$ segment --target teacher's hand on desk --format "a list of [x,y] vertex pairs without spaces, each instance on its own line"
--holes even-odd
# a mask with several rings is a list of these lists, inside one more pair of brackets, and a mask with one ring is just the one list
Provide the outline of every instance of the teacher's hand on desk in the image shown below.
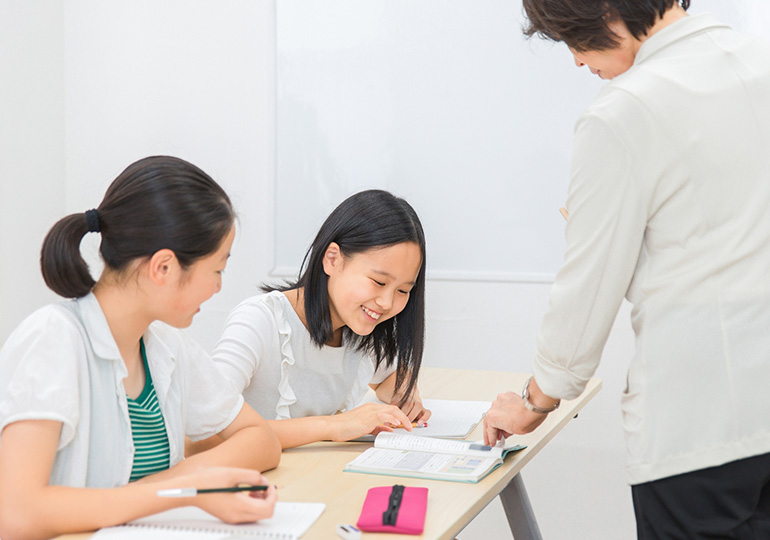
[[495,445],[499,439],[508,437],[514,434],[524,434],[533,431],[544,421],[549,411],[557,409],[560,401],[547,396],[541,392],[534,379],[530,379],[525,386],[526,401],[518,394],[514,392],[506,392],[498,395],[484,419],[484,440],[485,444]]

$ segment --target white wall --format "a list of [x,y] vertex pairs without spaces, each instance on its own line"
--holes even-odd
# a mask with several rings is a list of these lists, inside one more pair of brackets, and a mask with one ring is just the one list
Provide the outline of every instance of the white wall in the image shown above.
[[[227,312],[239,299],[256,292],[256,285],[269,278],[274,247],[275,112],[275,0],[231,0],[216,3],[202,0],[133,1],[97,0],[45,1],[1,0],[0,11],[0,235],[0,344],[22,317],[52,298],[38,274],[39,245],[47,228],[64,213],[96,207],[108,183],[131,161],[150,154],[169,153],[191,160],[216,178],[231,193],[240,215],[239,231],[222,292],[204,305],[190,332],[208,348],[212,348]],[[527,468],[524,475],[545,538],[634,538],[634,526],[629,492],[623,475],[623,446],[618,402],[634,342],[625,305],[609,338],[598,374],[604,381],[604,391]],[[529,371],[537,328],[548,303],[548,284],[429,280],[426,365]],[[761,0],[734,2],[694,0],[693,12],[712,7],[736,26],[768,31],[767,5]],[[496,504],[462,534],[461,539],[505,538],[507,526]]]
[[193,162],[214,177],[229,192],[240,215],[240,227],[221,293],[204,305],[191,330],[208,348],[212,347],[225,316],[238,299],[254,293],[254,286],[265,278],[270,267],[272,213],[274,124],[273,2],[230,1],[226,2],[140,0],[131,2],[82,0],[65,4],[66,94],[67,211],[83,211],[97,205],[107,185],[126,165],[143,156],[170,153]]
[[39,250],[43,236],[53,222],[62,215],[64,194],[64,63],[62,1],[3,0],[0,5],[0,344],[31,309],[51,301],[55,296],[45,288],[38,266]]

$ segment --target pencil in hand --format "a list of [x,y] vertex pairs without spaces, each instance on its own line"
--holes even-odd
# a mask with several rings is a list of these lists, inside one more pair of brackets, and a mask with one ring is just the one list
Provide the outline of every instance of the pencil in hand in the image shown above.
[[240,485],[240,486],[217,488],[202,489],[190,488],[177,488],[158,490],[157,492],[157,496],[162,497],[190,497],[202,494],[213,493],[244,492],[265,491],[270,487],[266,485]]
[[[421,428],[428,427],[428,426],[427,422],[422,423],[412,422],[411,425],[414,428]],[[397,429],[402,428],[400,429],[405,429],[403,424],[394,425],[386,424],[390,427]]]

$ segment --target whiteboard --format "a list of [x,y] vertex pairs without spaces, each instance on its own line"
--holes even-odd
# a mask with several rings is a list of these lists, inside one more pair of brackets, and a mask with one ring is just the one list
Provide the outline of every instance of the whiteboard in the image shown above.
[[[281,0],[276,3],[276,104],[275,275],[295,275],[307,248],[327,214],[349,194],[371,187],[386,189],[407,199],[418,211],[426,233],[428,278],[441,279],[540,282],[551,281],[562,261],[564,250],[564,222],[558,211],[566,199],[574,124],[604,83],[584,69],[577,69],[566,45],[524,38],[521,2],[506,0],[323,0]],[[749,13],[762,3],[745,0],[731,4],[732,23],[752,20]],[[711,5],[719,7],[727,3],[714,0]]]
[[385,188],[409,201],[416,209],[426,230],[428,277],[452,279],[550,281],[562,261],[564,220],[557,211],[566,197],[573,123],[595,95],[601,84],[575,68],[567,47],[523,38],[520,3],[501,0],[374,0],[282,0],[276,3],[277,94],[275,275],[295,275],[305,250],[328,213],[347,196],[364,188]]

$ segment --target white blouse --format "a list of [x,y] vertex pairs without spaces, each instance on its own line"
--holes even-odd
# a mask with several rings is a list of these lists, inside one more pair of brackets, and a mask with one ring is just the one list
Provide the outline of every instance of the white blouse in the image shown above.
[[637,343],[622,401],[629,482],[636,484],[721,464],[770,451],[770,284],[770,43],[736,33],[707,14],[682,18],[644,41],[631,68],[604,86],[598,97],[578,121],[568,200],[567,247],[564,263],[553,285],[549,306],[538,337],[534,374],[543,392],[559,399],[578,396],[595,370],[624,295],[633,304],[632,321]]
[[[97,299],[91,293],[83,298],[46,306],[29,316],[10,336],[0,351],[0,430],[14,422],[26,420],[54,420],[63,424],[50,480],[50,484],[74,487],[117,487],[128,483],[132,467],[134,451],[127,400],[123,383],[127,371]],[[238,393],[233,393],[207,354],[181,331],[156,321],[148,328],[143,337],[149,366],[169,438],[171,467],[184,458],[184,436],[198,441],[220,432],[230,424],[241,410],[243,399]]]
[[326,415],[349,410],[360,403],[370,383],[379,384],[395,371],[395,364],[389,368],[383,366],[375,372],[374,359],[343,343],[342,347],[316,346],[311,340],[310,335],[285,295],[277,290],[269,293],[248,298],[236,307],[228,317],[223,334],[213,353],[214,359],[237,393],[242,393],[247,402],[266,419],[282,419]]

